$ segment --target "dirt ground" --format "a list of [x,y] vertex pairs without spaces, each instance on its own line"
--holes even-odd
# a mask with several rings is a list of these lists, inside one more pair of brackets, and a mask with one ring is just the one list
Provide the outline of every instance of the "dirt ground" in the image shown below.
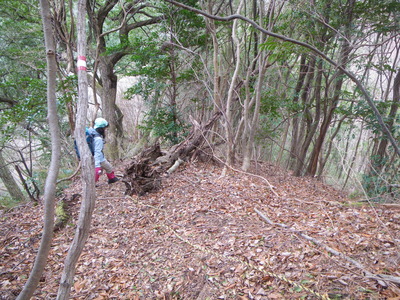
[[[164,177],[160,191],[142,196],[124,196],[125,188],[123,181],[108,186],[104,175],[97,188],[97,200],[90,235],[78,264],[71,299],[330,299],[400,299],[400,286],[390,281],[378,281],[369,277],[384,274],[400,278],[400,211],[397,207],[376,206],[366,203],[355,205],[342,193],[314,179],[294,177],[269,164],[258,164],[251,172],[256,175],[230,170],[222,177],[222,168],[211,164],[193,163],[184,165],[168,177]],[[0,213],[0,299],[14,299],[27,279],[40,241],[43,214],[42,205],[27,204]],[[66,227],[56,232],[47,266],[33,299],[55,299],[65,257],[73,237],[81,199],[80,181],[78,177],[60,198],[66,200],[72,215]],[[118,171],[122,175],[124,165]]]

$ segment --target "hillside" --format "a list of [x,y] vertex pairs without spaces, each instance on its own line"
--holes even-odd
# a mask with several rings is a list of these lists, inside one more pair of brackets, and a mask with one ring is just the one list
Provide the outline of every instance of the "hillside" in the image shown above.
[[[90,236],[78,265],[75,285],[71,295],[73,299],[316,299],[324,295],[332,299],[400,299],[400,286],[387,281],[379,283],[368,275],[386,274],[399,278],[400,250],[400,211],[393,208],[365,204],[354,205],[341,193],[313,179],[294,177],[269,164],[259,164],[252,172],[258,176],[232,171],[222,178],[220,167],[208,164],[193,163],[181,166],[176,172],[164,178],[161,191],[138,197],[125,197],[125,185],[121,182],[110,186],[101,178]],[[1,213],[0,276],[0,299],[12,299],[26,280],[40,239],[42,207],[30,204]],[[80,200],[80,183],[78,178],[61,198],[67,200],[73,216],[66,227],[56,232],[49,263],[34,299],[51,299],[55,297],[64,259],[73,236]],[[271,192],[267,181],[275,187],[276,195]],[[119,165],[119,174],[125,166]],[[328,247],[337,253],[330,253]],[[275,224],[269,224],[267,218]]]

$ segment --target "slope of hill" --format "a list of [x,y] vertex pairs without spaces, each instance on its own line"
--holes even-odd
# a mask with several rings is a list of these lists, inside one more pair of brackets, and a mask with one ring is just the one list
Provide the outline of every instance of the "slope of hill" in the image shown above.
[[[97,188],[97,200],[90,236],[77,267],[74,287],[71,294],[72,299],[316,299],[400,299],[400,285],[394,282],[400,277],[400,211],[367,204],[353,206],[343,194],[313,179],[293,177],[268,164],[258,164],[252,172],[258,176],[232,171],[222,177],[220,167],[207,164],[194,163],[183,167],[162,181],[162,190],[139,197],[124,196],[125,187],[122,181],[111,186],[102,181]],[[28,276],[39,243],[42,223],[42,207],[29,204],[1,213],[0,276],[0,298],[11,299],[16,295]],[[67,226],[56,233],[49,261],[34,299],[51,299],[55,297],[66,253],[72,239],[80,202],[80,183],[76,180],[63,196],[71,208],[72,216]],[[389,280],[379,280],[378,274],[387,275]],[[273,193],[269,184],[274,186]]]

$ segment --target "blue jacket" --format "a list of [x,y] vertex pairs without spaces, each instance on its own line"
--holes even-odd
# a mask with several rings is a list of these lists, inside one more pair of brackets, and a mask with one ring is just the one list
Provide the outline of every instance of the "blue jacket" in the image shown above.
[[104,141],[102,137],[95,129],[91,128],[88,129],[88,130],[91,135],[92,133],[94,137],[93,144],[94,148],[94,152],[95,168],[101,167],[101,163],[106,160],[104,155],[103,152],[104,145]]

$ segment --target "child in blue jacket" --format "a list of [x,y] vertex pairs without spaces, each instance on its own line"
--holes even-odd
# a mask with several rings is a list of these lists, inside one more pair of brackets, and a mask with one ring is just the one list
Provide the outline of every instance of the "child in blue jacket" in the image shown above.
[[105,130],[109,125],[107,121],[103,118],[97,118],[94,124],[94,128],[90,128],[89,130],[97,131],[96,132],[93,143],[94,147],[95,172],[95,181],[98,182],[99,178],[102,173],[102,169],[104,169],[106,174],[108,178],[108,183],[111,184],[117,182],[119,179],[115,176],[114,172],[113,167],[107,160],[104,155],[103,150],[104,146]]

